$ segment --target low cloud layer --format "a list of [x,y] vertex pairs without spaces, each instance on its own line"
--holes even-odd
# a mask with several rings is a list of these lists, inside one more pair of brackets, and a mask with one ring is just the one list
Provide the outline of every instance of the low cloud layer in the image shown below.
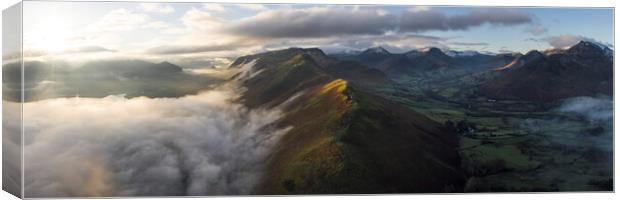
[[[597,136],[582,137],[580,141],[581,145],[593,148],[598,149],[604,152],[613,152],[613,118],[614,116],[613,101],[612,97],[606,96],[591,97],[585,96],[583,97],[577,97],[566,99],[563,103],[557,110],[557,111],[571,114],[582,118],[588,121],[592,127],[596,127],[601,128],[601,132],[593,134],[601,134]],[[589,132],[591,132],[597,129],[590,129]]]
[[490,43],[482,42],[449,42],[449,44],[451,44],[461,46],[488,46],[489,44]]
[[598,98],[583,96],[585,97],[576,97],[565,100],[562,106],[557,109],[558,111],[563,112],[579,115],[584,117],[590,121],[594,122],[598,122],[602,121],[611,122],[613,119],[613,100],[609,97],[596,97]]
[[233,50],[242,46],[243,45],[227,44],[212,44],[208,45],[204,45],[182,46],[171,46],[173,45],[165,46],[161,46],[149,49],[146,53],[159,54],[179,54],[194,53],[207,52],[222,51]]
[[214,90],[195,95],[178,98],[162,98],[152,99],[143,97],[128,99],[121,96],[109,96],[101,99],[83,98],[62,98],[28,103],[24,105],[24,117],[29,121],[25,129],[25,193],[27,197],[79,196],[204,195],[249,194],[258,180],[263,158],[285,130],[276,130],[268,125],[280,117],[280,111],[249,110],[240,105],[229,102],[233,96],[229,92]]
[[87,46],[81,46],[70,48],[59,50],[51,51],[31,50],[27,50],[20,52],[15,52],[7,53],[3,54],[3,59],[8,61],[9,60],[19,59],[23,56],[27,58],[34,58],[44,56],[60,56],[67,55],[72,56],[76,54],[97,53],[105,53],[116,52],[116,50],[110,49],[104,47],[93,45]]
[[581,148],[596,149],[601,152],[613,152],[613,99],[608,96],[601,96],[595,97],[584,96],[565,99],[560,105],[551,110],[570,117],[557,117],[546,119],[526,119],[520,125],[520,129],[531,132],[544,135],[556,144],[564,145],[570,148]]

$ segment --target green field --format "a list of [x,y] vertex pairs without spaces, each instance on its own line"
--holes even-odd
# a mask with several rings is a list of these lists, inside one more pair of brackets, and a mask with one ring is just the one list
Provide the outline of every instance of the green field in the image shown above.
[[[486,80],[494,75],[486,73],[472,73],[462,72],[446,77],[445,73],[437,75],[424,75],[400,79],[396,87],[376,89],[378,93],[448,126],[455,126],[460,138],[461,167],[468,177],[464,192],[554,191],[592,191],[613,189],[613,165],[612,157],[613,122],[594,122],[570,113],[559,112],[553,108],[559,107],[560,102],[540,103],[487,99],[483,97],[472,97],[473,90],[481,80]],[[461,129],[455,124],[462,124]]]

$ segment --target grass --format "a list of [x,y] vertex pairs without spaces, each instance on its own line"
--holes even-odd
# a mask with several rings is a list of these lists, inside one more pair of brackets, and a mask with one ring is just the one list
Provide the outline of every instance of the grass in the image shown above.
[[[408,81],[401,79],[400,86],[392,90],[378,90],[380,94],[427,116],[437,122],[465,120],[476,124],[479,130],[460,136],[460,153],[463,167],[469,174],[469,180],[466,184],[465,191],[577,191],[600,190],[611,175],[611,160],[588,160],[583,156],[588,154],[588,143],[613,138],[609,135],[592,137],[584,135],[584,131],[596,127],[589,122],[564,114],[545,110],[559,106],[554,103],[542,104],[520,101],[500,101],[490,102],[487,98],[468,99],[467,95],[470,87],[476,85],[477,79],[472,75],[438,81],[442,77],[415,77]],[[540,121],[535,132],[523,126],[529,120]],[[430,89],[443,98],[437,98],[425,95],[424,89]],[[598,143],[595,147],[606,149],[605,145]],[[610,130],[610,125],[606,125],[606,130]],[[488,76],[481,73],[479,76]]]
[[281,141],[283,146],[275,154],[268,171],[268,178],[260,193],[271,194],[291,194],[320,193],[337,187],[325,183],[324,179],[331,179],[343,170],[342,151],[340,146],[336,141],[337,132],[341,129],[340,124],[341,115],[352,105],[346,98],[345,91],[347,83],[343,80],[335,80],[324,84],[305,95],[299,98],[298,106],[286,114],[284,124],[288,124],[294,127]]
[[[320,90],[319,94],[325,94],[332,91],[332,90],[336,90],[333,92],[339,93],[337,94],[342,94],[347,87],[347,81],[341,79],[337,79],[323,86]],[[343,94],[342,96],[344,96]]]
[[540,162],[532,160],[528,156],[523,154],[520,149],[513,145],[504,145],[500,143],[494,144],[482,145],[469,149],[462,151],[462,155],[475,164],[480,163],[486,163],[497,160],[503,160],[505,165],[505,170],[522,171],[529,170],[540,166]]
[[449,147],[456,145],[454,135],[445,135],[434,122],[388,101],[357,90],[342,79],[335,79],[318,86],[300,98],[284,118],[283,124],[292,125],[293,129],[282,138],[280,147],[275,154],[268,167],[267,179],[261,188],[262,194],[314,194],[337,193],[381,193],[453,191],[461,188],[464,180],[457,166],[457,152]]

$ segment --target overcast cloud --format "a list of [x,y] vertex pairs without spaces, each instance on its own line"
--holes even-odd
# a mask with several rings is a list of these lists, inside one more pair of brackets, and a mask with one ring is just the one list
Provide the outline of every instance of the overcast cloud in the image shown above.
[[339,35],[362,35],[367,34],[376,35],[380,35],[394,28],[395,18],[393,15],[381,12],[379,10],[357,9],[359,10],[349,9],[313,8],[308,9],[286,9],[261,12],[255,16],[244,19],[237,22],[233,22],[232,25],[224,29],[224,32],[251,37],[276,38],[289,37],[297,38],[314,37],[323,37]]
[[173,45],[161,46],[150,49],[146,52],[156,54],[179,54],[192,53],[205,52],[218,51],[233,50],[243,46],[237,43],[227,43],[225,44],[220,44],[198,45],[190,45],[186,46],[178,45],[177,46]]
[[458,15],[448,16],[438,11],[432,10],[410,11],[405,13],[401,16],[400,27],[400,31],[411,31],[416,32],[438,30],[442,31],[453,30],[465,30],[485,24],[508,26],[526,24],[532,22],[532,17],[527,14],[511,10],[501,9],[495,9],[491,10],[474,10],[466,14]]
[[442,31],[453,30],[465,30],[485,24],[508,26],[526,24],[532,22],[532,17],[527,14],[511,10],[502,9],[486,10],[475,10],[466,14],[449,16],[438,11],[425,9],[419,10],[415,9],[404,12],[401,16],[388,13],[379,9],[346,9],[324,8],[311,8],[309,9],[287,9],[267,11],[234,23],[223,30],[228,33],[253,37],[279,38],[286,37],[302,38],[309,37],[322,37],[348,35],[383,35],[390,31],[411,32],[418,32],[438,30]]

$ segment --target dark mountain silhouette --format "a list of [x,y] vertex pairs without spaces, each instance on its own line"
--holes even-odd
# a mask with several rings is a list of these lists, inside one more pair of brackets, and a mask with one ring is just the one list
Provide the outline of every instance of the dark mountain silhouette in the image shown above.
[[521,67],[527,63],[529,63],[537,59],[541,59],[545,56],[544,54],[536,50],[531,50],[533,51],[530,51],[524,55],[519,55],[514,58],[514,60],[510,62],[510,63],[499,68],[497,68],[497,70],[504,71],[508,71],[520,68]]
[[514,65],[501,71],[501,75],[495,79],[482,85],[480,90],[482,94],[491,98],[502,99],[509,99],[533,101],[551,101],[564,98],[576,96],[594,96],[598,94],[612,95],[613,91],[613,59],[607,51],[607,50],[591,42],[582,41],[577,44],[565,50],[551,54],[545,55],[537,51],[533,51],[515,60]]
[[460,66],[471,69],[478,70],[485,70],[495,68],[500,66],[504,66],[509,63],[513,61],[522,54],[507,53],[492,55],[477,53],[470,56],[458,56],[454,58],[456,63]]
[[[409,66],[410,68],[426,70],[430,69],[434,69],[446,67],[451,67],[456,65],[455,60],[441,51],[440,49],[432,47],[424,51],[417,51],[413,50],[406,53],[405,54],[411,61],[414,65],[413,66]],[[407,66],[402,66],[405,67]]]
[[397,55],[393,54],[386,50],[382,47],[372,47],[374,48],[369,48],[365,50],[358,53],[336,54],[332,55],[332,56],[341,60],[357,61],[368,66],[376,68],[376,66]]
[[415,75],[422,72],[439,69],[457,69],[480,70],[503,66],[515,59],[510,54],[488,55],[472,51],[463,52],[449,51],[449,56],[441,50],[433,47],[423,50],[413,50],[400,54],[391,53],[380,47],[374,47],[366,50],[358,54],[337,54],[333,56],[342,60],[348,60],[357,61],[366,65],[380,70],[392,77],[397,77],[407,75]]
[[109,61],[96,61],[87,63],[80,67],[76,69],[77,72],[91,74],[100,74],[103,72],[111,76],[120,76],[128,78],[139,76],[140,77],[145,77],[161,75],[178,73],[182,72],[182,68],[176,65],[172,64],[168,62],[154,63],[138,60],[113,60]]
[[247,89],[239,100],[250,107],[265,107],[284,106],[285,115],[275,125],[282,127],[294,127],[285,134],[268,160],[263,182],[259,187],[259,192],[265,194],[368,193],[436,192],[459,190],[464,182],[463,175],[459,169],[459,159],[456,149],[458,145],[456,135],[448,130],[443,130],[441,125],[411,110],[369,92],[364,85],[390,84],[381,72],[352,61],[341,61],[327,56],[317,49],[306,49],[293,48],[241,57],[230,67],[241,67],[243,63],[256,62],[253,71],[263,70],[250,77],[237,77]]
[[[218,81],[214,78],[193,75],[183,72],[182,68],[169,62],[153,63],[140,60],[102,60],[89,62],[79,66],[73,66],[63,62],[51,62],[29,61],[24,63],[24,97],[26,101],[40,100],[49,98],[78,96],[87,97],[102,97],[110,95],[124,94],[128,97],[142,96],[155,97],[176,97],[195,93]],[[3,66],[3,84],[10,86],[19,84],[21,74],[20,69],[20,63],[10,63]],[[19,87],[13,89],[5,87],[4,94],[6,99],[17,100]]]

